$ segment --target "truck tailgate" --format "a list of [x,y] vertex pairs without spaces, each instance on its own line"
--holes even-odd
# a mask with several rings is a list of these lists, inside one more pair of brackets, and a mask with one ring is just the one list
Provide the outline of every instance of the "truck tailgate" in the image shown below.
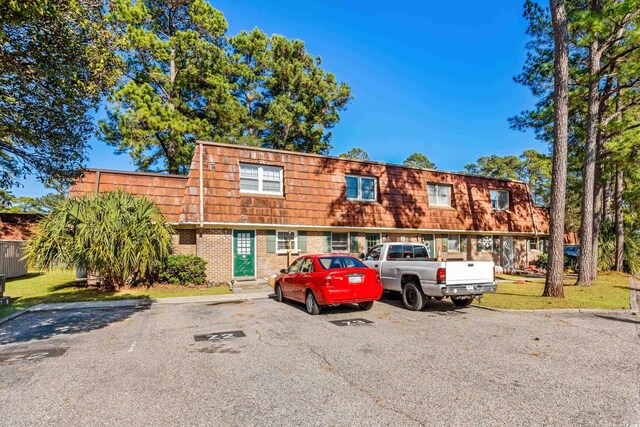
[[445,263],[446,273],[446,285],[492,283],[494,279],[494,263],[485,261],[451,261]]

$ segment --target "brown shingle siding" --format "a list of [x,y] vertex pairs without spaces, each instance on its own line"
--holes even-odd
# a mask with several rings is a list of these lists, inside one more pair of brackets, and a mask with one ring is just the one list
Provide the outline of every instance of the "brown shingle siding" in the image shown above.
[[[333,226],[494,231],[522,233],[535,233],[526,185],[520,182],[498,180],[395,166],[292,153],[277,153],[233,146],[204,145],[205,157],[216,163],[214,169],[205,168],[203,172],[206,185],[204,222],[211,223],[229,222],[236,223],[312,225],[329,227]],[[236,177],[240,163],[253,163],[283,167],[284,173],[284,196],[265,196],[239,192],[239,179],[229,180],[231,173]],[[371,203],[348,201],[345,195],[345,177],[349,174],[377,177],[378,187],[378,201]],[[452,208],[428,207],[427,182],[447,183],[452,185]],[[189,206],[198,205],[199,170],[192,170],[181,214],[181,220],[197,221],[193,214],[199,211]],[[494,212],[491,208],[489,189],[509,190],[510,196],[510,212]],[[538,232],[545,232],[545,220],[536,214]],[[197,167],[197,154],[193,166]]]
[[69,197],[74,197],[80,195],[95,194],[96,188],[96,179],[99,175],[98,192],[104,192],[120,189],[139,196],[145,196],[156,202],[168,221],[173,223],[178,222],[181,209],[181,203],[186,188],[187,176],[147,174],[142,173],[94,170],[90,170],[85,172],[83,177],[74,183],[69,192]]
[[[204,223],[214,223],[300,225],[323,227],[346,227],[414,229],[427,230],[494,231],[528,234],[546,234],[548,230],[548,215],[547,210],[531,206],[527,185],[516,181],[499,180],[452,173],[417,169],[372,162],[365,162],[314,155],[266,150],[219,144],[204,144],[203,180],[204,192]],[[108,171],[101,171],[99,191],[122,188],[135,194],[144,195],[155,200],[171,222],[196,223],[200,221],[199,172],[199,152],[201,145],[197,146],[188,177],[120,173]],[[284,174],[283,196],[240,193],[239,166],[242,162],[283,167]],[[377,199],[374,203],[346,200],[345,175],[350,174],[377,177]],[[443,183],[452,185],[451,207],[428,206],[427,183]],[[492,188],[510,191],[509,213],[492,211],[489,192]],[[96,171],[90,171],[72,187],[71,195],[95,192]]]

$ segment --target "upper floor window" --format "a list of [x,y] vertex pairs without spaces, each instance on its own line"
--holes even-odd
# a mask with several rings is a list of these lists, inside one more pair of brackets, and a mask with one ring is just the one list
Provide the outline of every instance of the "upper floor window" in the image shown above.
[[451,206],[451,185],[432,184],[428,184],[428,198],[430,206]]
[[243,192],[279,195],[283,195],[283,169],[280,167],[244,164],[240,164],[240,191]]
[[492,208],[495,210],[505,211],[509,210],[509,192],[502,190],[490,190],[490,196]]
[[376,179],[372,177],[368,177],[351,175],[346,175],[346,195],[347,199],[352,200],[374,201],[377,199],[376,194],[377,194],[376,187]]

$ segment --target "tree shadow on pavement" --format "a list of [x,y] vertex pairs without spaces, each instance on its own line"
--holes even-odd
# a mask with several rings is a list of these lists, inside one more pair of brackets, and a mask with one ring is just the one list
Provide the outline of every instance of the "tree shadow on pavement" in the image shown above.
[[59,310],[26,313],[12,320],[0,325],[0,345],[6,344],[43,340],[62,335],[68,335],[83,332],[87,332],[105,327],[113,323],[122,321],[149,307],[133,306],[135,307],[104,308],[100,309],[93,308],[89,309]]
[[[453,312],[466,308],[464,307],[457,307],[450,301],[446,299],[439,301],[431,299],[426,301],[425,308],[421,311],[428,312]],[[386,304],[406,310],[402,301],[401,293],[396,292],[384,292],[378,303]]]
[[[355,304],[343,304],[345,305],[331,306],[323,306],[320,313],[320,316],[342,314],[354,314],[354,315],[366,313],[367,312],[362,310]],[[306,307],[304,303],[300,303],[296,301],[289,300],[285,300],[284,304],[293,308],[295,308],[307,314]]]
[[635,319],[629,318],[623,318],[609,315],[605,315],[595,314],[594,317],[597,317],[603,319],[621,322],[626,323],[630,323],[640,325],[640,320],[636,317]]

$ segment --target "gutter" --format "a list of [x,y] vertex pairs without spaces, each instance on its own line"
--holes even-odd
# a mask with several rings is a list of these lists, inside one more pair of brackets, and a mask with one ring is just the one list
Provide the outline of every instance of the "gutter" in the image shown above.
[[537,227],[533,210],[533,206],[532,195],[530,188],[528,184],[525,184],[529,201],[530,215],[531,213],[532,222],[534,230],[534,236],[538,237],[539,233]]
[[202,246],[204,223],[204,209],[203,202],[204,204],[203,185],[203,151],[204,147],[201,141],[199,147],[199,240],[199,244],[197,247],[197,256],[202,257]]
[[[289,229],[310,230],[322,230],[327,231],[339,229],[346,231],[362,232],[363,230],[375,232],[406,233],[435,234],[458,234],[481,235],[503,235],[526,236],[531,236],[532,232],[513,232],[505,230],[473,230],[439,229],[417,229],[401,228],[379,227],[323,225],[287,224],[244,223],[240,222],[202,222],[202,227],[227,228],[250,229],[280,229],[285,230]],[[192,225],[200,226],[201,222],[186,221],[177,223],[177,225]]]

